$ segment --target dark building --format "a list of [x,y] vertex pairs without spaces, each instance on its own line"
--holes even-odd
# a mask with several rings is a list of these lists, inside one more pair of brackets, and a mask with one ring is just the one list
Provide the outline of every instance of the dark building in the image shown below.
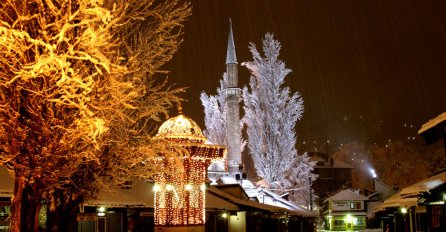
[[333,158],[329,155],[321,152],[309,152],[310,160],[312,161],[316,161],[316,165],[314,168],[314,174],[318,174],[318,178],[312,185],[316,195],[319,197],[317,201],[318,205],[320,205],[321,201],[327,197],[337,192],[342,189],[352,188],[352,167],[349,165],[339,160]]
[[[444,169],[432,176],[404,188],[399,192],[375,207],[374,210],[377,220],[381,221],[381,226],[383,230],[392,231],[430,231],[435,232],[446,231],[446,170]],[[445,112],[423,124],[417,133],[424,138],[426,145],[434,144],[443,140],[446,154],[446,112]]]
[[443,139],[445,151],[445,156],[446,154],[446,112],[445,112],[423,124],[418,133],[420,135],[424,138],[426,145],[429,145],[437,142]]
[[445,215],[446,209],[445,203],[446,197],[446,173],[444,171],[406,187],[386,200],[381,204],[376,206],[374,209],[376,219],[381,222],[381,228],[386,229],[391,232],[404,231],[413,232],[417,231],[434,232],[446,231],[446,219]]

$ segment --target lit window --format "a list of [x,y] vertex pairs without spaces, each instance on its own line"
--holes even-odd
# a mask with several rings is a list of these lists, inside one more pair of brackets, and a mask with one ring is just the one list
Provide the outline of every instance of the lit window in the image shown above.
[[359,202],[350,202],[350,209],[361,209],[361,203]]

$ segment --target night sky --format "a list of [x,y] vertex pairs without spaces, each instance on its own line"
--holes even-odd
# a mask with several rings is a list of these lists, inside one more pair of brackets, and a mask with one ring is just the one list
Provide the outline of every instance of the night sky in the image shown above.
[[[184,41],[174,58],[165,68],[170,70],[169,81],[179,87],[188,86],[187,92],[181,96],[189,102],[183,104],[183,111],[204,128],[204,115],[199,96],[201,91],[214,95],[225,68],[225,64],[229,18],[232,18],[235,43],[239,62],[252,60],[248,47],[249,42],[255,42],[258,48],[265,33],[272,32],[282,44],[281,58],[292,71],[286,78],[286,83],[294,91],[299,91],[304,99],[305,111],[296,128],[299,146],[307,145],[320,146],[328,140],[333,148],[351,141],[377,143],[415,136],[417,131],[424,122],[446,111],[446,1],[414,0],[396,1],[378,0],[221,0],[193,0],[193,14],[186,23],[184,30]],[[239,67],[239,85],[248,85],[249,74],[245,67]]]

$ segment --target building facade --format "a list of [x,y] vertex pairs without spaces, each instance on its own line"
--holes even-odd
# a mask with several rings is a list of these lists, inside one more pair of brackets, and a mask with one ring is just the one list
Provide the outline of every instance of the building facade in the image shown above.
[[369,198],[356,192],[351,190],[342,190],[337,193],[331,196],[324,200],[324,212],[325,226],[327,230],[332,231],[352,231],[365,230],[367,223],[367,211],[365,206],[368,199]]

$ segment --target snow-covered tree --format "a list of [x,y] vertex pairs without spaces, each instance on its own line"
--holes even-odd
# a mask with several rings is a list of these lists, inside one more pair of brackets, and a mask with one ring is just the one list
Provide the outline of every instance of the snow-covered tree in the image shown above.
[[202,133],[208,138],[210,143],[215,144],[226,145],[226,116],[225,95],[224,91],[225,87],[225,83],[227,82],[227,76],[224,72],[223,77],[220,81],[220,87],[217,88],[217,95],[208,95],[204,92],[201,93],[200,97],[202,104],[204,108],[205,118],[205,128]]
[[[273,38],[273,35],[268,33],[263,40],[263,46],[264,58],[257,50],[255,44],[251,43],[249,47],[253,57],[253,61],[241,64],[248,68],[252,75],[249,83],[250,91],[246,86],[243,90],[244,109],[245,113],[244,120],[247,126],[248,144],[249,151],[252,157],[258,176],[264,179],[270,187],[274,189],[290,187],[288,176],[306,176],[307,180],[312,169],[310,164],[305,157],[299,157],[295,145],[296,141],[295,128],[297,121],[301,118],[304,108],[302,98],[298,92],[291,94],[289,87],[282,87],[285,78],[292,70],[285,68],[285,63],[278,59],[279,53],[281,48],[281,44]],[[296,183],[306,185],[303,181],[294,181],[293,185]]]
[[313,204],[318,196],[315,195],[313,190],[311,186],[317,178],[317,175],[313,174],[314,167],[317,163],[314,161],[310,161],[310,158],[306,152],[302,155],[298,155],[294,161],[292,165],[285,174],[286,180],[282,182],[280,188],[289,193],[288,199],[302,206],[309,208],[310,204]]
[[[155,80],[154,74],[162,72],[159,68],[170,59],[179,46],[182,24],[190,13],[190,5],[174,0],[165,1],[145,0],[105,0],[101,1],[81,0],[25,0],[21,1],[3,1],[0,6],[0,164],[5,166],[15,177],[15,186],[10,219],[12,231],[37,231],[37,213],[43,201],[50,206],[49,220],[58,224],[59,230],[64,231],[63,226],[67,226],[63,212],[77,212],[74,207],[84,200],[102,184],[122,184],[132,175],[147,178],[161,171],[154,161],[161,154],[173,156],[175,147],[151,140],[154,122],[167,112],[170,105],[181,100],[175,95],[182,89],[170,89],[166,82]],[[59,219],[50,220],[52,215],[60,215]]]

